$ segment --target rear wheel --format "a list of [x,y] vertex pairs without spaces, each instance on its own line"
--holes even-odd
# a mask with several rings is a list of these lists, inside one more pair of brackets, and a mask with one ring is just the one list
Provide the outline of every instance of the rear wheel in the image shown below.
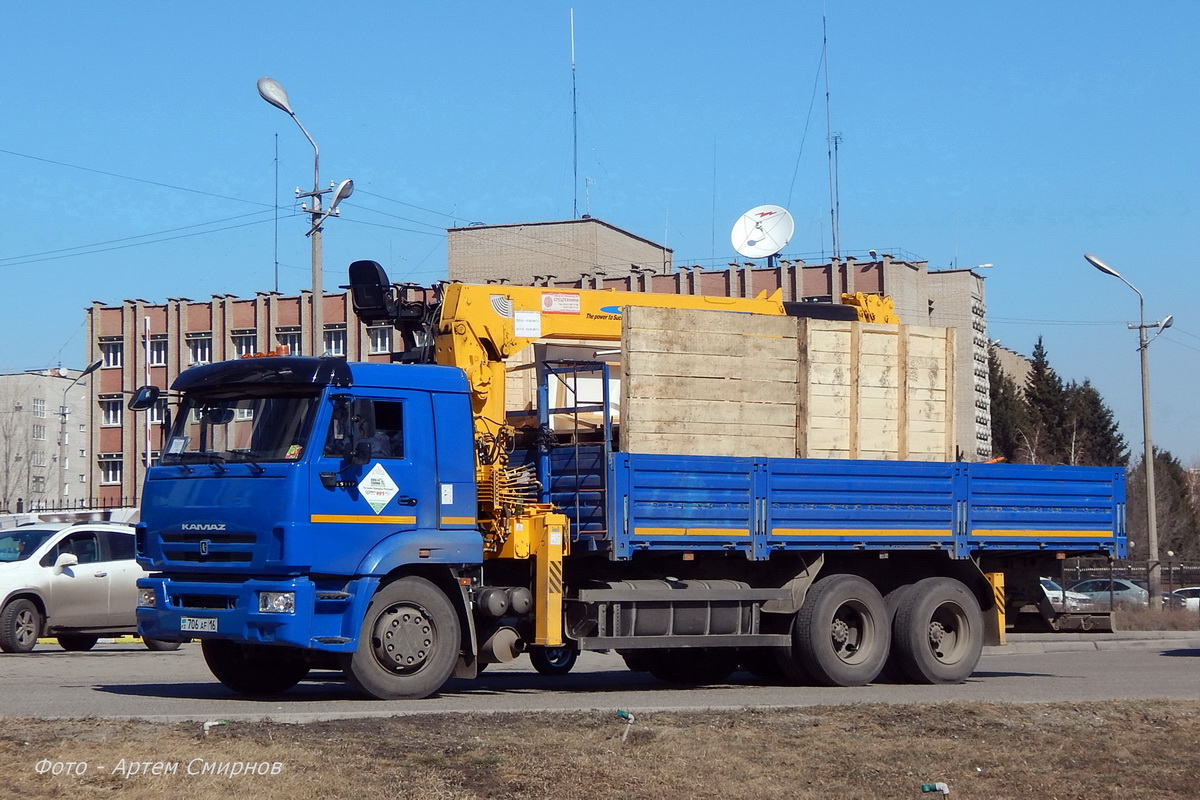
[[819,684],[835,686],[855,686],[867,684],[876,679],[886,662],[890,647],[888,618],[884,600],[874,585],[859,576],[835,573],[814,583],[796,617],[793,629],[793,657],[810,677]]
[[574,645],[569,643],[558,647],[539,647],[529,651],[530,661],[537,672],[543,675],[556,676],[568,674],[576,663],[579,653],[578,648]]
[[99,637],[82,634],[62,634],[57,637],[58,644],[65,650],[75,652],[82,651],[87,651],[93,648],[97,644]]
[[979,604],[973,593],[962,583],[951,578],[937,577],[925,579],[913,585],[898,607],[893,625],[893,646],[896,650],[897,662],[911,679],[922,683],[935,684],[961,683],[969,677],[978,663],[982,651],[984,623]]
[[721,683],[738,668],[739,654],[735,649],[721,649],[675,649],[660,651],[652,660],[648,671],[658,679],[671,683],[696,686]]
[[27,653],[34,649],[41,631],[43,622],[42,616],[36,605],[30,600],[21,598],[10,602],[0,613],[0,651],[11,653]]
[[783,648],[764,648],[749,648],[741,652],[740,661],[741,668],[761,680],[771,683],[788,682],[789,676],[779,664],[779,653]]
[[213,675],[224,685],[236,692],[246,694],[276,694],[291,688],[308,674],[310,666],[298,653],[286,648],[248,645],[222,640],[203,639],[200,645],[205,661]]
[[180,642],[167,641],[148,638],[143,638],[143,643],[148,650],[157,652],[178,650],[181,645]]
[[452,674],[461,648],[459,617],[445,594],[429,581],[411,575],[381,587],[370,602],[363,623],[356,652],[342,657],[344,670],[349,680],[363,692],[377,699],[423,698],[439,690]]
[[893,638],[889,656],[879,677],[882,681],[895,684],[900,683],[908,683],[910,679],[904,669],[900,664],[898,655],[899,649],[896,644],[894,634],[895,629],[894,625],[896,614],[899,608],[905,601],[911,591],[913,584],[905,584],[894,589],[884,596],[885,605],[888,616],[889,629]]

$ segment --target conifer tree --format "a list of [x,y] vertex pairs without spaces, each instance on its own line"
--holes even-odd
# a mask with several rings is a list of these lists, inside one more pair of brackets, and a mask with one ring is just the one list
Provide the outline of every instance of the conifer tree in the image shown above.
[[1062,463],[1066,448],[1063,427],[1066,416],[1066,394],[1061,380],[1049,364],[1047,352],[1039,335],[1033,354],[1030,371],[1024,391],[1027,422],[1021,433],[1022,444],[1021,453],[1022,459],[1030,463],[1049,464]]

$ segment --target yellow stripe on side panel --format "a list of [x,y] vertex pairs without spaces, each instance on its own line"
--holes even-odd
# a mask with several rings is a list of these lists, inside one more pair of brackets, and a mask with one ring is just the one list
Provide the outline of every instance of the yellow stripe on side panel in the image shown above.
[[786,537],[814,537],[818,538],[834,536],[859,538],[864,537],[879,537],[883,536],[892,537],[927,538],[931,537],[944,538],[952,536],[951,530],[902,529],[784,529],[778,528],[771,531],[771,536]]
[[749,538],[750,532],[745,529],[690,528],[635,528],[633,535],[637,537],[675,536],[717,536],[737,538]]
[[310,515],[310,522],[315,523],[371,524],[416,524],[416,516],[380,516],[358,515],[315,515]]
[[476,517],[465,517],[443,516],[441,520],[443,524],[454,525],[472,525],[476,524]]
[[990,530],[975,530],[970,533],[973,538],[1044,538],[1048,539],[1065,538],[1113,538],[1113,532],[1109,530],[1088,531],[1026,530]]

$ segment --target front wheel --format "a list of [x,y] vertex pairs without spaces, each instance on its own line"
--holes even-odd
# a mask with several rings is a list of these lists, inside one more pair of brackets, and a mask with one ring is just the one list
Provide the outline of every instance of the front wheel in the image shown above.
[[451,676],[458,658],[461,642],[458,615],[446,595],[427,579],[409,576],[382,586],[369,604],[362,626],[356,652],[342,656],[343,668],[349,680],[364,693],[377,699],[417,699],[429,696],[440,689]]
[[568,674],[574,666],[580,652],[575,645],[569,643],[562,646],[554,647],[541,647],[529,650],[529,655],[532,665],[539,674],[551,676],[559,676]]
[[792,655],[807,674],[817,683],[832,686],[859,686],[872,682],[880,673],[888,657],[890,646],[888,616],[884,601],[877,588],[863,577],[847,574],[834,574],[817,581],[808,592],[794,622]]
[[98,642],[99,637],[90,635],[80,634],[62,634],[57,637],[58,643],[65,651],[78,652],[91,650]]
[[921,683],[934,684],[961,683],[969,677],[977,665],[982,652],[984,629],[982,612],[975,596],[965,585],[955,579],[937,577],[924,579],[913,585],[897,609],[893,625],[893,646],[898,664],[910,678]]
[[201,643],[202,654],[211,672],[222,684],[236,692],[246,694],[276,694],[291,688],[307,675],[310,668],[308,663],[296,653],[286,648],[250,645],[245,645],[223,640],[204,639]]
[[41,631],[43,622],[41,614],[37,607],[31,600],[21,598],[10,602],[0,613],[0,651],[11,653],[27,653],[34,649]]

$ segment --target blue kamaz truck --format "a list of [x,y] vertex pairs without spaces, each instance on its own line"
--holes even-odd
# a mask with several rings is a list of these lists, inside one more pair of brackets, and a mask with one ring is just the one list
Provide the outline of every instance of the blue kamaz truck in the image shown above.
[[[1006,612],[1046,606],[1038,580],[1066,556],[1125,556],[1123,470],[974,463],[649,454],[622,440],[608,392],[610,361],[548,360],[536,365],[542,391],[533,423],[515,424],[504,403],[506,361],[535,342],[562,338],[619,341],[622,309],[640,305],[778,315],[820,313],[765,298],[745,300],[449,284],[435,313],[408,303],[372,261],[350,267],[355,310],[366,323],[392,322],[416,345],[402,363],[348,363],[343,359],[289,356],[247,358],[190,368],[171,387],[175,412],[158,464],[148,471],[137,538],[139,562],[155,574],[139,582],[139,627],[144,636],[170,641],[198,640],[214,677],[236,692],[284,692],[315,669],[337,669],[368,696],[385,699],[425,697],[454,677],[473,678],[487,665],[528,655],[541,674],[565,674],[581,650],[616,650],[631,668],[685,685],[719,682],[740,667],[771,680],[849,686],[874,682],[886,669],[893,679],[925,683],[960,683],[974,671],[984,644],[1001,640]],[[550,383],[590,376],[600,393],[566,392],[568,408],[548,390]],[[588,420],[566,430],[550,418]],[[149,387],[135,405],[146,406],[157,394]]]

